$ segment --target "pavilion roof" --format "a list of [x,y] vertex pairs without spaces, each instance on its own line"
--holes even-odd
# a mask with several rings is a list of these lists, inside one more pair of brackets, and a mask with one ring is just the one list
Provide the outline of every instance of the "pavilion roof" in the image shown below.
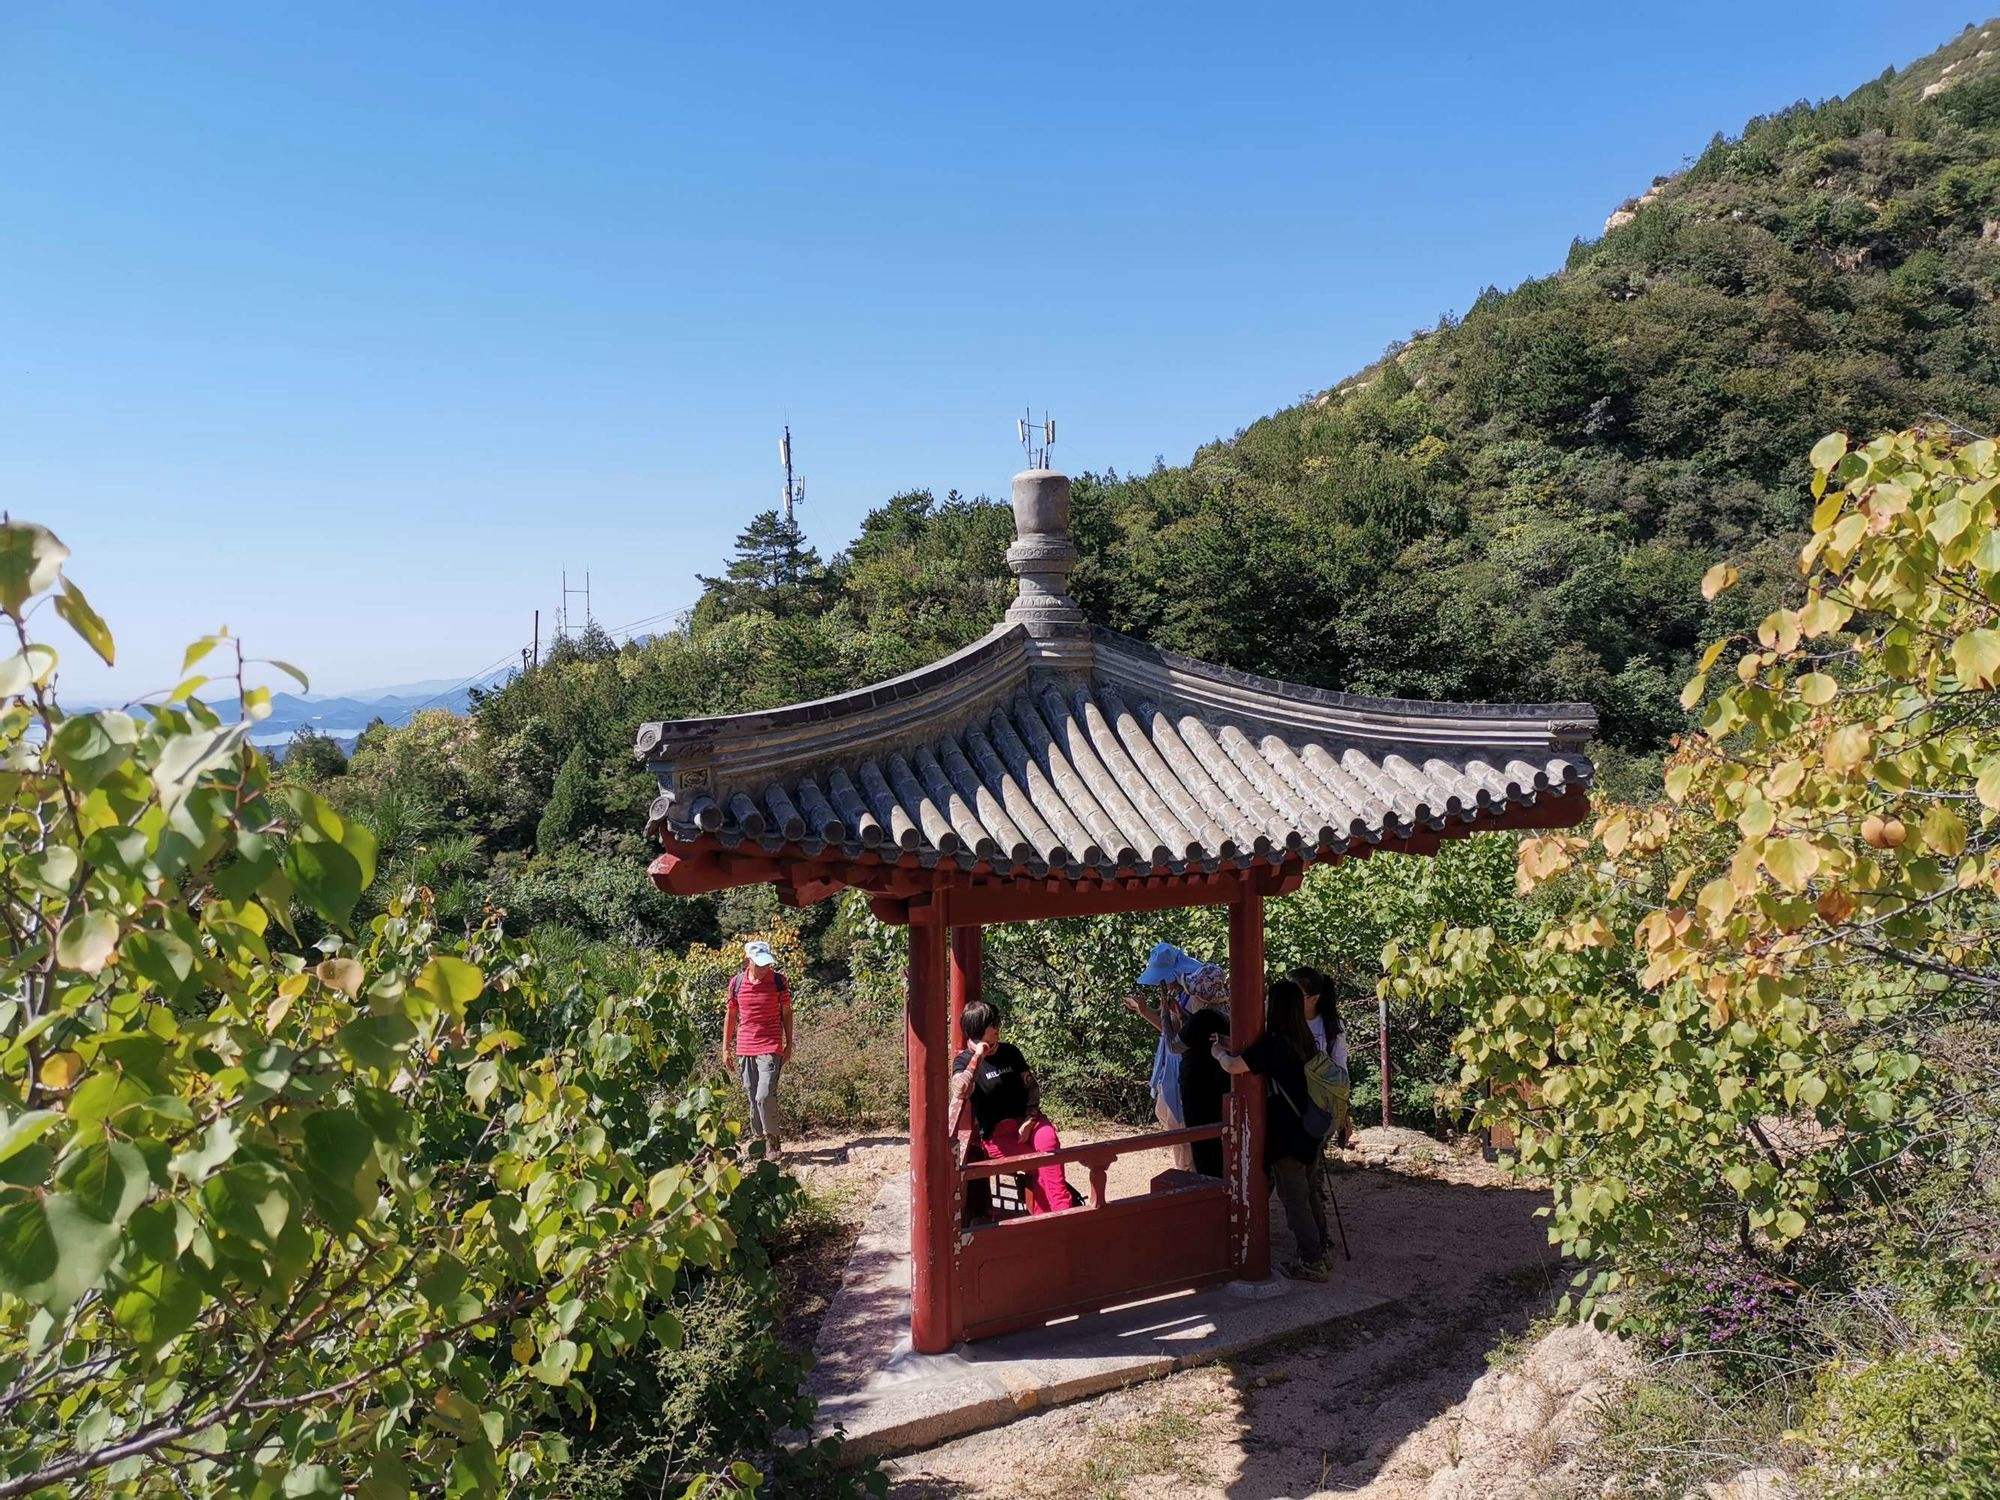
[[663,887],[692,891],[767,879],[786,866],[814,866],[821,889],[871,882],[856,871],[978,871],[982,879],[1124,881],[1341,857],[1382,847],[1427,850],[1439,839],[1487,829],[1573,823],[1584,815],[1593,769],[1581,750],[1597,727],[1591,706],[1458,704],[1363,697],[1268,679],[1193,659],[1088,625],[1067,597],[1067,481],[1039,470],[1015,480],[1021,536],[1009,556],[1024,585],[1010,617],[975,644],[909,675],[824,699],[769,711],[649,723],[638,732],[637,753],[657,773],[662,790],[647,823],[668,854],[654,872]]

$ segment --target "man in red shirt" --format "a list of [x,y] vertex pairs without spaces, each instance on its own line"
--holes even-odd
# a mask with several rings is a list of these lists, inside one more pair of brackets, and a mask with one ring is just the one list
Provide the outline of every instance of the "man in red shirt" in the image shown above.
[[789,1059],[793,1041],[793,1006],[788,980],[775,968],[775,956],[767,941],[754,940],[744,944],[745,964],[729,985],[722,1044],[724,1066],[734,1062],[749,1102],[751,1134],[762,1141],[765,1156],[775,1158],[781,1146],[775,1096],[783,1063]]

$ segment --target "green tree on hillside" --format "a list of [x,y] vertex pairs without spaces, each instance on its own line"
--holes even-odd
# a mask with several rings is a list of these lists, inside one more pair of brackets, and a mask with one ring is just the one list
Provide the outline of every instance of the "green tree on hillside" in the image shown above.
[[801,526],[774,509],[760,512],[738,536],[734,553],[721,577],[698,575],[705,590],[696,612],[703,621],[720,620],[752,610],[761,610],[781,618],[821,607],[826,597],[828,577],[816,550],[806,543]]
[[597,759],[594,746],[580,739],[564,761],[536,830],[536,847],[542,855],[552,855],[575,843],[582,834],[599,820],[602,812],[596,785]]

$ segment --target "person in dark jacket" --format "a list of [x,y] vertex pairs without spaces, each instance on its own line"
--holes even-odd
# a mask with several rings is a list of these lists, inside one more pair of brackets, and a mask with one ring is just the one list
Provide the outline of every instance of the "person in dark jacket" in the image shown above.
[[1288,1277],[1325,1282],[1331,1273],[1326,1261],[1327,1223],[1323,1191],[1317,1168],[1323,1143],[1308,1133],[1301,1117],[1309,1101],[1304,1065],[1318,1052],[1305,1016],[1303,990],[1294,980],[1281,978],[1268,987],[1265,1031],[1240,1054],[1231,1053],[1219,1038],[1211,1043],[1211,1055],[1228,1074],[1254,1072],[1266,1079],[1269,1092],[1266,1114],[1265,1162],[1272,1184],[1282,1203],[1300,1255],[1282,1269]]
[[[1184,1124],[1189,1127],[1222,1122],[1229,1088],[1228,1075],[1213,1055],[1212,1044],[1218,1040],[1227,1041],[1230,1029],[1226,982],[1219,993],[1184,1018],[1179,1039],[1183,1047],[1179,1080]],[[1219,1138],[1192,1144],[1193,1170],[1214,1178],[1224,1177],[1224,1144]]]

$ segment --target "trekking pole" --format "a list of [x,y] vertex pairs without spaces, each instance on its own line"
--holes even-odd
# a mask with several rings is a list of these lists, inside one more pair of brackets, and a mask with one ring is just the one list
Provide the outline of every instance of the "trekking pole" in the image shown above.
[[1351,1262],[1352,1259],[1336,1194],[1332,1190],[1330,1182],[1324,1185],[1328,1200],[1332,1207],[1342,1246],[1344,1259]]

